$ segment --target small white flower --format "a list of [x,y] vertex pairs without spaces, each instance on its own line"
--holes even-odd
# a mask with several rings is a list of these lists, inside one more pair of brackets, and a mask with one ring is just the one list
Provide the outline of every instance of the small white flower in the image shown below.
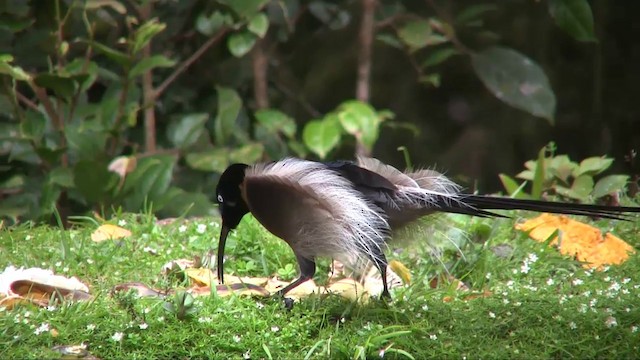
[[124,334],[121,332],[115,332],[111,337],[112,340],[118,342],[122,340]]
[[47,306],[47,311],[50,311],[51,312],[56,310],[57,309],[56,306],[52,305],[48,305],[50,306]]
[[538,258],[537,254],[533,253],[529,253],[531,254],[528,254],[528,261],[531,263],[535,263],[538,259]]
[[626,284],[630,282],[631,280],[631,279],[627,277],[628,278],[624,278],[621,282],[624,284]]
[[384,358],[385,353],[385,349],[384,348],[380,350],[378,355],[380,359]]
[[58,267],[62,266],[62,262],[60,261],[59,261],[55,263],[55,266]]
[[158,322],[163,322],[165,319],[165,317],[163,316],[159,316],[157,319]]
[[122,226],[121,227],[126,225],[127,223],[125,219],[120,219],[118,222],[118,226]]
[[491,312],[489,312],[489,317],[492,318],[496,318],[496,317],[495,313]]
[[567,300],[567,299],[566,295],[562,295],[559,299],[559,304],[564,304]]
[[514,285],[514,281],[512,280],[510,280],[506,283],[507,287],[512,288]]
[[488,281],[490,279],[492,274],[489,272],[485,275],[485,276]]
[[519,307],[523,304],[519,301],[517,302],[516,303],[515,301],[514,306]]
[[423,312],[424,311],[428,311],[429,310],[429,306],[426,304],[425,303],[422,307]]
[[239,343],[241,340],[241,336],[239,335],[234,335],[233,337],[233,341],[237,343]]
[[430,334],[429,336],[431,340],[435,340],[433,341],[437,340],[437,335],[435,334]]
[[509,304],[509,302],[510,302],[508,298],[503,298],[503,304]]
[[549,287],[550,286],[554,285],[554,280],[552,278],[548,278],[550,279],[547,279],[546,283]]
[[569,323],[569,325],[570,329],[574,330],[577,329],[577,325],[576,323],[572,321],[572,322]]
[[618,325],[616,318],[612,317],[614,316],[610,316],[606,318],[605,325],[609,328],[610,328],[614,327]]
[[263,309],[265,306],[263,303],[259,302],[257,302],[256,305],[258,309]]
[[64,267],[62,270],[62,272],[69,272],[69,268],[68,267]]
[[92,331],[96,329],[96,325],[94,324],[88,324],[86,328],[88,329],[86,330]]
[[530,271],[530,267],[528,262],[525,261],[521,266],[520,271],[521,273],[526,274]]
[[200,234],[201,234],[205,233],[207,228],[206,224],[198,224],[197,227],[196,232]]
[[248,350],[244,353],[243,354],[243,359],[247,360],[251,359],[251,351],[250,349]]
[[90,258],[85,261],[89,264],[93,264],[95,262]]
[[581,304],[578,310],[581,313],[586,313],[588,309],[588,306],[585,304]]
[[28,241],[32,239],[31,235],[26,235],[25,238],[26,241]]
[[274,326],[271,327],[271,331],[273,332],[277,332],[281,329],[279,327],[274,325]]
[[40,325],[34,332],[35,335],[38,335],[44,332],[48,332],[50,328],[48,323],[44,323]]
[[634,333],[638,332],[639,328],[638,326],[632,326],[631,328],[631,332]]
[[619,283],[615,282],[614,282],[610,285],[609,290],[618,292],[621,288],[621,285]]
[[596,298],[594,298],[590,300],[589,305],[589,306],[593,308],[594,307],[595,307],[598,301]]
[[582,280],[578,278],[577,278],[573,280],[572,283],[574,286],[578,286],[583,284],[583,280]]
[[143,322],[144,323],[139,324],[139,328],[142,330],[144,330],[148,328],[148,324]]
[[183,225],[179,226],[178,230],[180,233],[184,233],[187,229],[187,226],[186,225]]
[[605,278],[602,279],[606,282],[609,282],[611,280],[610,276],[606,276]]

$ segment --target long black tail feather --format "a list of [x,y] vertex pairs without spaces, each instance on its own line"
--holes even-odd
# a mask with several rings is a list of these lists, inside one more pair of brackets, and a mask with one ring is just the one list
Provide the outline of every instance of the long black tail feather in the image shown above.
[[[583,204],[555,202],[536,200],[528,200],[499,197],[476,195],[461,195],[457,202],[448,201],[446,206],[452,209],[442,209],[446,211],[486,217],[490,216],[507,217],[487,210],[526,210],[540,212],[545,212],[561,214],[580,215],[620,220],[629,220],[625,213],[640,213],[640,207],[630,207]],[[456,208],[462,211],[455,211],[454,208]]]

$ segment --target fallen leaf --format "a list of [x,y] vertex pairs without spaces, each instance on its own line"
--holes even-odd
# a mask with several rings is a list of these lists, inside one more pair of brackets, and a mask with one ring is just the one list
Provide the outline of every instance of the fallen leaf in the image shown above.
[[516,229],[528,232],[531,238],[540,242],[545,242],[556,232],[560,232],[560,239],[556,235],[549,244],[557,246],[562,254],[572,256],[584,263],[583,267],[601,269],[606,265],[620,264],[628,259],[629,254],[635,254],[635,249],[623,240],[609,233],[604,234],[597,228],[566,217],[547,214],[543,214],[523,223],[514,225]]
[[8,309],[22,303],[31,303],[41,306],[48,306],[51,301],[72,300],[88,300],[93,298],[89,293],[89,288],[74,277],[70,278],[54,274],[51,270],[38,268],[20,269],[10,266],[5,269],[0,275],[0,304]]
[[107,224],[103,224],[96,229],[91,235],[92,241],[97,242],[101,242],[101,241],[118,239],[130,236],[133,234],[128,230],[115,225]]

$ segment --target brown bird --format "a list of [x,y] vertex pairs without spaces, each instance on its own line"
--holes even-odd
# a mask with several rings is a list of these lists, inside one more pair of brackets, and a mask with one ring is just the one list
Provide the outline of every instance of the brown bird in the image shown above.
[[446,212],[485,217],[507,217],[487,210],[526,210],[564,214],[583,215],[614,219],[624,219],[624,212],[640,212],[640,207],[618,207],[529,200],[466,194],[461,192],[461,188],[443,175],[433,170],[402,171],[371,158],[359,158],[357,163],[344,161],[324,163],[291,158],[279,161],[252,165],[234,164],[228,167],[221,176],[216,189],[222,224],[217,256],[219,282],[224,283],[223,259],[226,239],[229,231],[236,228],[244,215],[250,212],[269,231],[286,242],[292,249],[299,265],[300,277],[278,292],[282,295],[315,276],[317,256],[337,259],[350,266],[360,266],[363,260],[371,260],[380,272],[383,283],[382,297],[389,297],[386,272],[387,262],[384,251],[394,232],[420,218],[435,212]]

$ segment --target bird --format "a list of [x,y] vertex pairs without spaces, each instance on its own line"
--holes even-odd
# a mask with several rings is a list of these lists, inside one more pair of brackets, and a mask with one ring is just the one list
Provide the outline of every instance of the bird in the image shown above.
[[626,213],[640,213],[640,207],[629,207],[567,203],[538,200],[528,200],[464,193],[462,187],[435,170],[428,169],[401,171],[372,157],[359,157],[354,161],[320,162],[289,157],[278,161],[251,164],[233,163],[221,174],[216,189],[216,198],[222,222],[217,252],[217,272],[219,283],[224,284],[224,255],[226,239],[230,231],[236,229],[243,217],[250,213],[270,232],[286,242],[294,252],[299,268],[299,277],[277,292],[282,296],[315,276],[317,257],[327,257],[336,259],[351,267],[361,266],[364,259],[372,262],[380,273],[383,284],[381,298],[390,298],[387,281],[387,262],[385,250],[393,239],[394,232],[410,225],[420,218],[437,212],[454,213],[483,217],[509,217],[494,210],[524,210],[625,220]]

